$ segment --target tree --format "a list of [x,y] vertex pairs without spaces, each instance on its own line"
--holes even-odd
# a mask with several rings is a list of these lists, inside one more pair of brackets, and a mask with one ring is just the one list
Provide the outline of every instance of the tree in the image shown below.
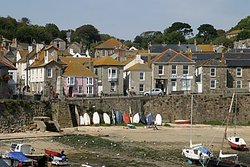
[[213,44],[217,45],[221,45],[221,44],[226,47],[228,48],[232,48],[233,46],[233,41],[229,39],[224,36],[219,36],[221,37],[217,37],[213,42]]
[[247,17],[239,21],[237,25],[230,30],[230,31],[235,30],[242,30],[243,29],[250,30],[250,16],[247,16]]
[[17,30],[16,35],[17,39],[21,42],[27,43],[31,44],[33,39],[34,39],[34,34],[35,34],[31,26],[26,25],[21,27]]
[[73,41],[81,42],[87,45],[88,47],[91,43],[95,43],[96,41],[100,41],[100,37],[99,32],[93,25],[84,25],[80,27],[76,29],[76,30],[72,35]]
[[59,37],[60,32],[59,28],[54,24],[50,23],[45,25],[45,29],[51,36],[51,37],[50,41],[54,39]]
[[168,33],[163,37],[165,38],[165,42],[168,44],[178,44],[179,42],[184,43],[186,42],[186,40],[182,33],[180,32],[170,32],[172,33]]
[[242,40],[250,38],[250,29],[248,30],[244,30],[240,32],[237,36],[237,40]]
[[28,25],[31,23],[30,19],[26,17],[22,17],[20,21],[20,23],[22,23]]
[[180,22],[176,22],[174,23],[168,28],[167,28],[164,30],[164,34],[168,34],[174,32],[179,32],[184,36],[186,37],[190,35],[193,35],[193,30],[189,24]]
[[202,24],[202,26],[201,24],[199,28],[198,26],[198,31],[199,31],[197,35],[198,38],[202,38],[203,39],[203,43],[207,44],[209,43],[217,37],[218,35],[216,30],[212,25],[208,24]]
[[1,17],[0,18],[0,34],[5,38],[10,39],[10,40],[14,38],[17,30],[17,21],[13,18],[9,16],[7,18]]

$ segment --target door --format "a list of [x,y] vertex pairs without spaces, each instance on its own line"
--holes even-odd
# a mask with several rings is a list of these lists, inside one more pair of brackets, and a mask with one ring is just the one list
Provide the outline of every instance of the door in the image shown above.
[[176,81],[172,81],[172,91],[177,91],[177,85]]
[[73,90],[73,86],[70,86],[69,89],[68,96],[71,97],[72,97]]

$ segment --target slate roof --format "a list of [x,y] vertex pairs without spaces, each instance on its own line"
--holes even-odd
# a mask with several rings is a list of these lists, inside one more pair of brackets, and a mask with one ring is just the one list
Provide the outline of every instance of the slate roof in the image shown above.
[[95,49],[116,49],[114,48],[128,49],[128,48],[127,46],[123,44],[119,41],[114,38],[111,38],[106,41],[95,47]]
[[243,49],[229,49],[228,53],[229,52],[233,52],[244,53],[250,53],[250,48],[247,48]]
[[152,60],[152,62],[166,62],[164,63],[169,62],[195,62],[188,57],[171,49],[169,49],[165,51]]
[[122,66],[124,65],[120,62],[110,57],[100,57],[102,58],[95,59],[93,65],[96,66]]
[[230,67],[250,67],[250,59],[245,60],[241,59],[242,60],[226,60],[226,65]]
[[207,60],[211,59],[220,58],[221,57],[221,53],[210,52],[208,53],[204,53],[200,52],[202,53],[196,52],[198,53],[192,53],[192,60],[198,61],[199,60]]
[[148,66],[148,64],[140,64],[138,63],[134,65],[127,69],[127,71],[151,71],[151,70]]
[[165,51],[165,50],[172,49],[178,52],[188,52],[190,49],[192,52],[196,52],[197,50],[195,45],[189,44],[173,45],[175,44],[152,44],[152,46],[150,48],[150,52],[153,53],[161,53]]
[[0,55],[0,66],[4,66],[9,68],[11,70],[16,70],[16,68],[12,63],[12,62],[5,57]]
[[224,55],[225,59],[250,59],[250,53],[225,53]]

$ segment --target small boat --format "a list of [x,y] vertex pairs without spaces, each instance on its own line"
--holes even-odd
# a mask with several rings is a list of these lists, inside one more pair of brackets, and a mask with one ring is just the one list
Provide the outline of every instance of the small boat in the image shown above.
[[15,164],[19,164],[16,166],[20,166],[19,165],[23,167],[31,167],[35,166],[32,164],[37,163],[33,160],[28,158],[21,152],[17,152],[13,151],[14,152],[10,152],[6,154],[3,158],[5,162],[9,165],[13,165],[13,162],[15,167]]
[[175,120],[175,122],[174,120],[175,124],[190,124],[192,122],[189,120]]
[[62,151],[62,153],[57,152],[45,149],[45,154],[47,154],[48,155],[50,159],[48,163],[49,164],[52,166],[70,166],[69,160],[68,159],[64,153],[64,151]]
[[123,113],[123,115],[122,115],[124,123],[129,124],[130,122],[130,117],[128,113]]
[[229,109],[229,113],[227,118],[227,122],[225,130],[225,138],[228,142],[228,144],[229,144],[231,148],[235,149],[242,150],[246,149],[246,144],[245,140],[241,137],[237,135],[236,134],[236,113],[237,113],[235,110],[234,119],[234,134],[228,137],[227,136],[227,132],[230,113],[231,113],[233,104],[234,104],[234,96],[235,98],[236,99],[235,106],[234,108],[237,109],[237,95],[236,98],[235,95],[235,93],[233,93],[233,94],[230,107]]
[[149,125],[153,125],[153,117],[152,113],[148,113],[150,114],[147,114],[146,119],[146,124]]

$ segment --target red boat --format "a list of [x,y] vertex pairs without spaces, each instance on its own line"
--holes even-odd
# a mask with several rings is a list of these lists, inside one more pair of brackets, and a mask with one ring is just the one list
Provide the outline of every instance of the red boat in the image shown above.
[[190,124],[192,122],[189,120],[175,120],[175,124]]
[[129,122],[130,124],[130,119],[129,114],[125,113],[123,113],[123,119],[124,123],[128,124]]
[[59,157],[61,157],[61,153],[53,151],[47,150],[45,148],[45,154],[51,155]]

